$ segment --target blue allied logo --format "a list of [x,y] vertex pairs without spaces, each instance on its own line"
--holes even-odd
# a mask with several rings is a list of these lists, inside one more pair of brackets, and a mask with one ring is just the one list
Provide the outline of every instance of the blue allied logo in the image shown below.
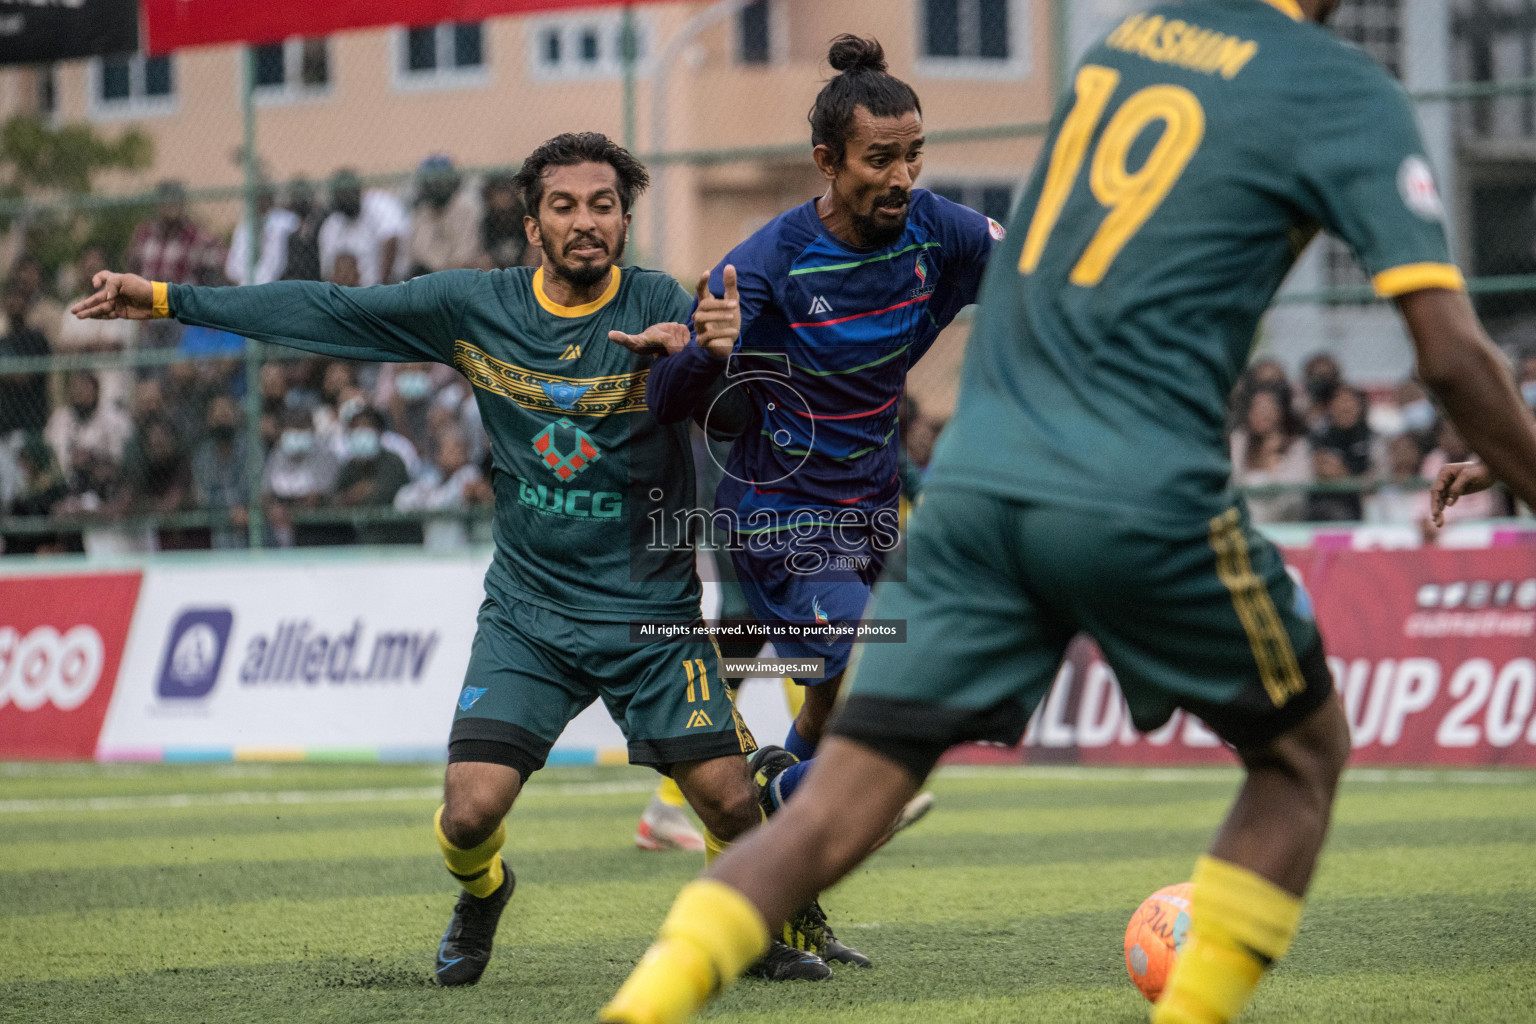
[[205,697],[216,684],[231,631],[233,616],[229,608],[206,608],[184,610],[173,623],[167,642],[157,686],[157,693],[160,698],[192,699]]
[[466,686],[461,693],[458,702],[458,708],[462,711],[467,711],[487,692],[488,688],[478,688],[470,686]]
[[540,381],[540,386],[550,401],[560,408],[569,410],[573,409],[592,385],[577,385],[565,382],[555,381]]

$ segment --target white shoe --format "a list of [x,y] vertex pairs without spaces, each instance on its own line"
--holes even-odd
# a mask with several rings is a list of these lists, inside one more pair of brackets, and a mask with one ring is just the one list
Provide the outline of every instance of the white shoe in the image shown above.
[[699,852],[705,850],[705,842],[702,835],[694,828],[683,809],[669,805],[653,795],[642,815],[635,836],[635,844],[639,849],[651,851],[676,850]]
[[885,836],[876,843],[872,850],[878,850],[891,840],[895,835],[920,821],[934,806],[935,799],[931,793],[924,791],[919,793],[906,803]]

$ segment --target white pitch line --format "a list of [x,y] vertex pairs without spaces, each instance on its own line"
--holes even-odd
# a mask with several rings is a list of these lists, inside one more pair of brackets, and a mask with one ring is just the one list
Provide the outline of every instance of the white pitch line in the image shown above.
[[[0,813],[77,812],[229,806],[373,803],[441,800],[441,786],[423,787],[338,790],[270,791],[75,798],[0,800]],[[650,792],[655,787],[653,782],[636,780],[631,782],[605,782],[532,784],[524,790],[523,797],[534,798],[548,796],[600,796]]]
[[[1207,783],[1232,781],[1242,777],[1238,767],[1215,766],[1208,768],[1124,768],[1086,766],[1036,765],[998,766],[953,766],[940,768],[938,773],[942,778],[976,779],[1007,777],[1026,779],[1077,781]],[[1346,771],[1343,781],[1375,784],[1414,783],[1486,785],[1528,785],[1536,782],[1536,774],[1526,770],[1501,771],[1413,769],[1353,768]]]

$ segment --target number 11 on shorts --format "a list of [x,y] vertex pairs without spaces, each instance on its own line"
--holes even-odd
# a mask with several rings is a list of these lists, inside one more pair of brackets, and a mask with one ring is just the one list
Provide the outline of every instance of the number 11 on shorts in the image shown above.
[[696,702],[695,680],[697,681],[703,702],[708,703],[710,699],[709,687],[704,659],[686,659],[683,663],[687,680],[687,689],[686,696],[687,702],[692,703]]

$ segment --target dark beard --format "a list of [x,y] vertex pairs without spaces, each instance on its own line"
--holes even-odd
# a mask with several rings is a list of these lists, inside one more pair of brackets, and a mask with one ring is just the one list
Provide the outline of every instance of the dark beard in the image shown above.
[[541,235],[541,245],[545,258],[546,265],[550,267],[553,274],[573,287],[579,289],[589,288],[603,280],[608,274],[613,265],[617,264],[622,256],[625,248],[626,238],[622,235],[610,260],[602,263],[580,264],[573,268],[562,264],[553,250],[553,244],[548,235]]
[[[908,200],[900,216],[893,224],[879,219],[873,211],[869,215],[853,214],[851,218],[853,227],[861,239],[864,246],[870,248],[883,248],[893,243],[900,238],[906,227],[910,208],[910,196],[903,193],[901,197]],[[876,206],[891,196],[888,194],[877,199]]]

